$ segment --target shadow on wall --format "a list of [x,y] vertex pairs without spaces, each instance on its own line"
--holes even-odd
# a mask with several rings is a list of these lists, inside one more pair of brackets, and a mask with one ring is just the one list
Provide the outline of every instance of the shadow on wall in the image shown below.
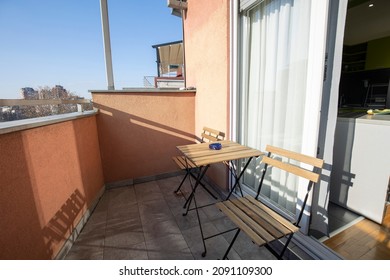
[[333,160],[332,174],[331,178],[330,201],[342,206],[346,206],[347,205],[349,189],[353,187],[353,182],[356,174],[351,173],[351,161],[353,149],[355,130],[355,122],[352,118],[352,120],[342,121],[338,121],[336,126],[335,137],[335,141],[333,155],[334,159]]
[[194,127],[194,94],[173,94],[167,93],[151,94],[123,93],[121,94],[93,94],[94,106],[100,110],[97,119],[100,148],[105,179],[105,183],[112,183],[178,171],[177,167],[171,158],[179,153],[176,146],[195,142]]
[[[312,221],[315,220],[315,224],[314,227],[312,222],[309,230],[310,235],[311,235],[318,239],[324,236],[329,236],[329,221],[328,209],[330,185],[331,178],[330,176],[332,168],[332,164],[324,163],[321,174],[320,181],[315,185],[313,189],[311,217]],[[326,198],[321,200],[323,202],[319,204],[320,199],[319,199],[321,191],[326,194]],[[320,190],[320,188],[323,188],[326,187],[326,190]],[[321,184],[321,182],[326,182],[326,184]]]
[[1,216],[0,223],[0,259],[51,259],[55,258],[72,231],[78,223],[85,211],[97,197],[104,184],[97,135],[95,117],[89,117],[31,129],[0,135],[0,149],[2,153],[0,160],[0,209]]
[[62,242],[66,241],[67,237],[72,233],[75,228],[75,221],[82,211],[86,203],[85,197],[76,189],[57,212],[49,222],[42,230],[46,246],[47,255],[51,256],[55,255],[55,251],[58,246]]
[[[312,214],[315,222],[311,229],[311,235],[317,238],[321,238],[330,234],[329,229],[329,224],[328,205],[330,201],[339,205],[345,206],[347,202],[350,189],[353,187],[356,174],[351,173],[351,162],[352,150],[354,138],[355,126],[355,122],[345,122],[337,121],[334,139],[332,165],[328,164],[324,165],[320,181],[327,182],[314,189],[313,197],[313,201],[323,201],[322,205],[316,205]],[[327,197],[321,200],[319,198],[321,193],[326,193]],[[318,188],[322,188],[326,187],[326,190]]]

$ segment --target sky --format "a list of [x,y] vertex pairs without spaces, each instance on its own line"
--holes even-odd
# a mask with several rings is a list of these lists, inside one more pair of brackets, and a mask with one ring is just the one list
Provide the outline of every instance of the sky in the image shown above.
[[[20,98],[20,89],[26,87],[37,89],[41,87],[61,85],[69,91],[82,97],[91,98],[89,90],[107,90],[107,84],[103,44],[100,7],[100,0],[0,0],[0,99],[15,99]],[[152,45],[182,40],[182,27],[180,18],[172,15],[166,0],[107,0],[108,7],[115,90],[127,87],[143,87],[143,76],[157,76],[156,52]]]

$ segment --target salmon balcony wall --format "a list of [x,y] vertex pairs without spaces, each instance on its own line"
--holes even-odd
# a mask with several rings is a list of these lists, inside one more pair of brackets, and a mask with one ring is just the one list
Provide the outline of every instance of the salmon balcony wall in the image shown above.
[[[224,0],[188,0],[188,8],[184,16],[184,29],[186,65],[186,83],[187,87],[192,86],[196,87],[197,93],[196,98],[195,131],[200,131],[204,125],[226,132],[228,138],[230,134],[229,130],[230,124],[230,69],[230,34],[230,1]],[[221,166],[217,167],[213,167],[214,171],[207,174],[220,186],[226,186],[226,170]]]
[[204,125],[223,131],[228,132],[229,126],[229,36],[229,1],[223,0],[188,0],[188,8],[184,18],[186,69],[186,82],[187,86],[195,86],[197,91],[196,100],[196,124],[195,131],[200,131]]
[[96,115],[49,125],[0,135],[0,149],[2,154],[0,160],[0,211],[1,215],[0,224],[0,259],[51,259],[55,258],[86,211],[98,197],[104,186],[103,176],[97,132]]
[[195,93],[184,91],[161,91],[155,92],[146,90],[140,91],[133,90],[125,91],[102,92],[92,91],[94,106],[99,109],[97,120],[100,145],[105,181],[109,185],[145,177],[169,173],[179,171],[171,158],[179,153],[176,146],[194,142],[194,105]]

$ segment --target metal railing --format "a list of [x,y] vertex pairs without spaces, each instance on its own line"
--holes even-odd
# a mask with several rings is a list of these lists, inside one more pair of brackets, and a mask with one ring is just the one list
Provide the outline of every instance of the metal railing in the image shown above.
[[[56,115],[69,113],[77,111],[78,112],[82,112],[86,110],[93,110],[92,102],[88,99],[0,99],[0,122],[5,121],[47,116],[50,115]],[[28,110],[24,109],[26,108],[31,108]]]
[[144,87],[147,88],[153,88],[157,87],[155,85],[155,77],[153,76],[144,76]]
[[27,106],[46,105],[50,105],[71,104],[79,104],[77,105],[86,104],[90,104],[92,100],[86,99],[33,99],[35,100],[28,99],[0,99],[0,106]]

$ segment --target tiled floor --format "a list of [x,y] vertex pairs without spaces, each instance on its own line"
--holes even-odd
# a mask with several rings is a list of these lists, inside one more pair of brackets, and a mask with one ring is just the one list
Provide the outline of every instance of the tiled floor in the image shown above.
[[[202,258],[203,246],[195,211],[190,211],[187,216],[183,216],[184,197],[175,195],[174,191],[179,184],[182,177],[178,176],[160,180],[147,182],[124,187],[110,189],[105,192],[90,218],[66,257],[66,259],[138,259],[221,259],[234,233],[232,232],[206,240],[207,250],[206,258]],[[244,234],[240,234],[234,246],[229,255],[229,259],[276,259],[267,249],[255,246]],[[200,215],[205,235],[208,236],[230,228],[233,226],[213,205],[199,210]],[[200,187],[196,197],[199,206],[216,201]],[[184,190],[188,193],[190,186],[187,180]]]

